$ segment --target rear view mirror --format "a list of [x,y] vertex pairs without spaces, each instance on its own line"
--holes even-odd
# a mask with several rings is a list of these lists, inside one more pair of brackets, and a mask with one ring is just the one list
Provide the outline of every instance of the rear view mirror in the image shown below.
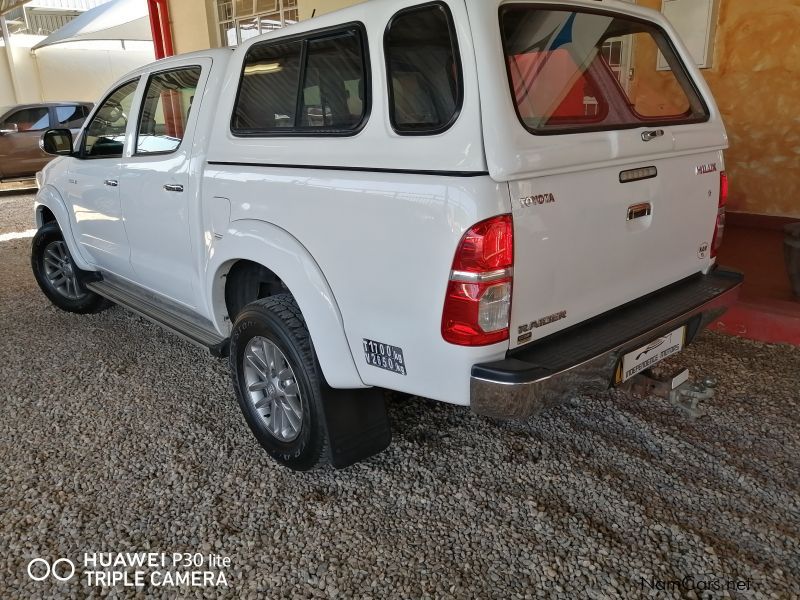
[[69,155],[73,154],[73,140],[71,131],[68,129],[52,129],[47,131],[41,136],[40,143],[40,148],[45,152],[49,154],[58,156]]
[[0,127],[0,135],[4,135],[18,133],[18,127],[17,123],[6,123]]

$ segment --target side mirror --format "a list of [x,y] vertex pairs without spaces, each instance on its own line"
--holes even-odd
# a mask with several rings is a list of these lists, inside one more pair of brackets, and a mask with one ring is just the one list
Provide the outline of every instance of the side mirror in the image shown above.
[[0,130],[0,135],[5,135],[18,133],[18,123],[5,123]]
[[40,139],[40,148],[45,152],[52,155],[61,156],[67,156],[73,154],[73,138],[70,129],[50,129],[43,134]]

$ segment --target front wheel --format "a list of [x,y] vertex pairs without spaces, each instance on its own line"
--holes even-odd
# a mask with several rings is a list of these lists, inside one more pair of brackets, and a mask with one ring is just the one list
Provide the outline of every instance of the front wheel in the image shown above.
[[80,271],[73,261],[61,231],[55,221],[44,225],[38,230],[32,241],[31,260],[32,271],[37,282],[42,291],[54,305],[63,310],[75,313],[89,313],[101,310],[109,306],[109,302],[97,294],[85,288],[80,279]]
[[329,442],[323,410],[323,380],[306,325],[298,306],[290,294],[280,294],[251,303],[240,312],[234,324],[230,345],[230,363],[238,401],[247,423],[262,447],[278,462],[294,470],[305,471],[324,465],[330,461]]

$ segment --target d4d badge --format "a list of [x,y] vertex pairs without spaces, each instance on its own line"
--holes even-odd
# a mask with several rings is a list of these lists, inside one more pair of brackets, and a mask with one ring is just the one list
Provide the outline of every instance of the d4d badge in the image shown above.
[[698,259],[703,259],[707,258],[709,250],[709,245],[708,243],[704,243],[699,246],[698,251]]

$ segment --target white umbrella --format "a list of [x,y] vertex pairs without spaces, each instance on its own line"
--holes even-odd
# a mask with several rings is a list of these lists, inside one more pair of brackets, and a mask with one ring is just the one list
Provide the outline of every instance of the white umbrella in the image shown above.
[[90,40],[113,40],[152,41],[152,33],[149,21],[149,14],[146,0],[113,0],[85,12],[34,46],[32,50],[60,43]]

